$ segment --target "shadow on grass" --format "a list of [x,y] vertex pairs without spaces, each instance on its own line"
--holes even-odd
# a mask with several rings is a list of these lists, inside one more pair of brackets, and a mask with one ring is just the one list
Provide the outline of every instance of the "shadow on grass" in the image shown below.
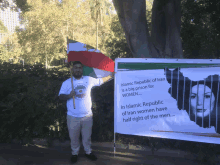
[[[71,155],[71,150],[69,146],[69,149],[68,147],[66,152],[62,152],[61,148],[56,148],[52,147],[48,148],[44,146],[34,145],[27,146],[23,146],[20,144],[10,144],[0,143],[0,153],[1,157],[9,163],[9,162],[13,162],[17,165],[22,164],[20,165],[30,164],[34,164],[32,163],[39,164],[53,164],[53,161],[57,161],[56,160],[68,163]],[[0,163],[1,165],[1,161]]]

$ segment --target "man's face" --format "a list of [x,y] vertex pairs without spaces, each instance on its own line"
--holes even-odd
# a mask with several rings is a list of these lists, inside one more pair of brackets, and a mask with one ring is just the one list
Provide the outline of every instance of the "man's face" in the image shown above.
[[76,64],[72,66],[70,66],[70,67],[74,77],[77,79],[80,79],[82,77],[83,73],[83,68],[81,64]]

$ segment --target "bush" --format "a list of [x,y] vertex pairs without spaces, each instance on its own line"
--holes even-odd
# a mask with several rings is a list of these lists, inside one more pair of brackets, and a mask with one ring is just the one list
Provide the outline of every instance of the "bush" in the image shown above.
[[62,82],[66,80],[70,76],[68,72],[61,72],[56,69],[46,70],[40,66],[36,66],[31,69],[31,65],[21,69],[20,65],[10,65],[8,68],[6,64],[1,66],[1,75],[0,86],[1,90],[0,101],[0,115],[2,120],[0,121],[1,125],[1,140],[6,142],[11,141],[8,139],[23,139],[24,137],[31,138],[35,138],[37,133],[41,137],[48,137],[48,130],[46,130],[50,125],[54,125],[56,120],[62,121],[65,116],[65,104],[59,102],[58,97],[58,93],[60,89]]
[[93,109],[93,123],[92,140],[95,141],[100,141],[98,142],[105,141],[107,142],[112,141],[112,140],[114,136],[114,103],[113,105],[114,99],[114,81],[112,80],[108,82],[99,87],[94,87],[91,92],[92,93]]
[[[46,138],[48,142],[48,146],[52,146],[52,140],[58,138],[62,141],[69,140],[69,136],[67,126],[66,115],[67,111],[65,102],[60,102],[58,98],[58,93],[63,82],[71,76],[68,69],[62,66],[46,70],[41,66],[26,66],[23,68],[18,65],[11,65],[7,63],[0,65],[1,74],[0,85],[1,94],[0,95],[0,123],[1,127],[0,132],[0,143],[11,143],[13,139],[24,140],[20,143],[31,143],[34,138]],[[99,87],[95,87],[91,90],[93,106],[93,122],[92,141],[101,142],[112,142],[114,138],[114,80],[112,80]],[[116,134],[116,140],[121,143],[137,145],[145,147],[147,146],[151,148],[153,153],[161,148],[165,148],[178,149],[196,154],[198,155],[197,159],[201,162],[209,161],[209,163],[213,163],[216,155],[220,153],[219,149],[219,145],[216,145],[178,140],[158,138]],[[50,131],[49,128],[51,125],[55,125],[56,121],[59,121],[60,131]]]
[[[58,101],[58,93],[63,82],[71,76],[68,69],[62,66],[47,70],[41,66],[25,66],[24,68],[19,65],[12,65],[7,63],[1,66],[1,77],[3,77],[0,81],[0,87],[2,92],[0,95],[0,99],[1,133],[1,142],[9,142],[13,139],[21,140],[25,138],[30,140],[34,138],[58,138],[62,141],[69,138],[67,126],[66,115],[67,111],[66,107],[66,103]],[[112,141],[113,137],[114,115],[113,103],[114,89],[114,81],[110,81],[102,86],[92,89],[93,109],[94,119],[92,139],[95,141]],[[58,120],[60,124],[60,129],[59,133],[51,133],[49,137],[49,126],[54,125]]]

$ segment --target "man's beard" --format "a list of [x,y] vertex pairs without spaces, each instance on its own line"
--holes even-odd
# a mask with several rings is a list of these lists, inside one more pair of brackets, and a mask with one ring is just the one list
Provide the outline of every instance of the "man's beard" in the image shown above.
[[72,75],[77,79],[81,78],[82,77],[82,73],[80,74],[77,73]]

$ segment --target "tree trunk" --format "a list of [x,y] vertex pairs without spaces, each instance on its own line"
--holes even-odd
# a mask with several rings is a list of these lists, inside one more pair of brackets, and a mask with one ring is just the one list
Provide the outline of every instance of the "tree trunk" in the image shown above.
[[48,69],[47,58],[47,52],[46,55],[46,69]]
[[119,20],[125,32],[128,45],[132,53],[134,58],[183,58],[182,44],[180,36],[181,16],[180,4],[180,0],[154,0],[153,8],[152,13],[152,28],[151,37],[149,34],[148,26],[146,18],[146,0],[130,0],[129,2],[126,0],[113,0],[113,2],[119,18]]
[[98,18],[96,21],[96,48],[98,51]]
[[46,62],[45,66],[46,70],[48,68],[47,63],[47,57],[46,46],[45,47],[46,58]]
[[49,62],[49,66],[51,66],[51,62],[53,61],[54,57],[54,55]]
[[149,58],[153,57],[151,51],[151,44],[149,40],[149,34],[147,22],[146,17],[146,5],[145,0],[129,0],[131,1],[123,0],[113,0],[113,2],[119,18],[119,20],[125,32],[127,42],[130,49],[133,55],[133,57],[138,58]]
[[180,38],[181,18],[181,4],[180,0],[166,0],[166,3],[165,3],[161,5],[161,1],[157,0],[155,0],[153,5],[152,16],[152,29],[151,36],[152,42],[155,47],[163,58],[167,57],[168,58],[183,58],[183,54],[181,36]]

